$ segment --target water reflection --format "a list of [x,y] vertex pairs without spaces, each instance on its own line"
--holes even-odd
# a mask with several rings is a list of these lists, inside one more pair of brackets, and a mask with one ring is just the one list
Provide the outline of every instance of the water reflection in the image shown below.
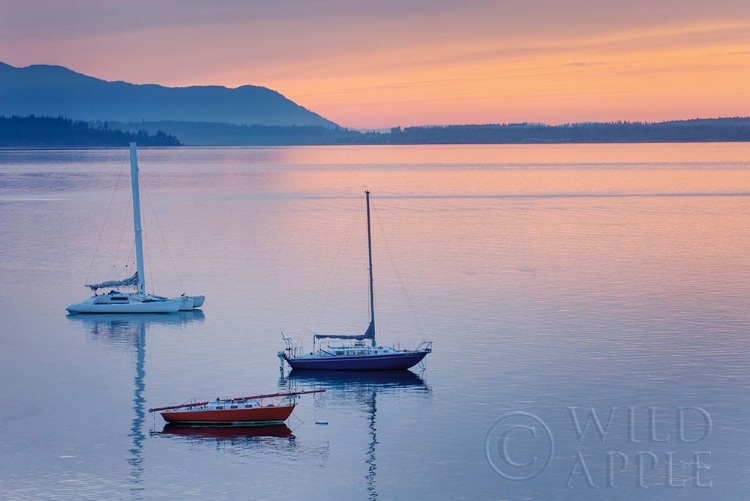
[[269,454],[275,458],[290,461],[318,461],[322,464],[329,455],[329,444],[315,445],[305,445],[300,443],[290,427],[285,424],[266,426],[222,426],[218,427],[206,426],[183,426],[166,423],[161,431],[151,430],[150,436],[174,441],[183,445],[188,445],[190,449],[212,450],[242,458],[251,458],[260,454]]
[[369,500],[374,501],[378,499],[376,480],[377,470],[377,457],[376,453],[378,425],[378,395],[397,393],[411,393],[431,396],[431,389],[420,375],[410,371],[355,372],[347,371],[307,371],[293,370],[286,375],[282,370],[279,380],[279,388],[291,391],[306,389],[326,389],[325,393],[316,398],[316,403],[332,401],[332,407],[341,406],[350,407],[352,398],[358,407],[365,411],[367,418],[368,445],[365,454],[365,463],[367,467],[366,482]]
[[132,442],[127,461],[131,468],[128,480],[134,499],[141,499],[144,488],[141,480],[143,473],[143,446],[145,438],[143,427],[145,420],[145,377],[146,331],[154,325],[181,326],[193,321],[203,321],[205,317],[202,311],[194,310],[163,315],[135,314],[120,315],[116,314],[79,315],[67,315],[68,320],[82,323],[93,339],[117,346],[121,346],[130,349],[134,348],[136,353],[136,367],[134,381],[133,411],[134,415],[128,435]]
[[214,445],[218,448],[227,448],[236,453],[265,449],[269,447],[276,452],[296,448],[295,436],[287,425],[259,426],[254,427],[240,426],[234,427],[230,426],[220,427],[201,427],[181,426],[167,423],[161,431],[152,431],[150,436],[159,436],[189,443],[193,445]]
[[164,326],[168,328],[182,327],[194,321],[202,322],[206,319],[202,310],[193,310],[167,314],[70,314],[66,317],[71,321],[80,323],[86,328],[92,339],[123,347],[137,347],[137,338],[143,335],[148,327],[155,326]]
[[206,439],[220,441],[225,440],[231,442],[239,442],[266,437],[286,438],[295,439],[291,429],[286,425],[259,426],[253,427],[246,426],[230,427],[201,427],[181,426],[167,423],[161,432],[153,432],[152,435],[168,435],[200,440]]
[[341,395],[340,389],[344,394],[353,392],[370,391],[381,392],[391,390],[401,390],[430,393],[431,390],[422,377],[423,371],[418,374],[409,370],[399,371],[321,371],[292,370],[288,374],[282,373],[279,380],[279,386],[294,391],[298,389],[321,389],[332,390],[334,394]]

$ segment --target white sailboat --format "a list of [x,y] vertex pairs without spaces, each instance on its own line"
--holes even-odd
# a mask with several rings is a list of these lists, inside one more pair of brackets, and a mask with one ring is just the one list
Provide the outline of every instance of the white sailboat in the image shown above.
[[[205,296],[188,296],[184,295],[172,298],[157,296],[146,292],[145,285],[140,208],[136,143],[130,143],[131,178],[136,258],[137,271],[134,275],[126,279],[117,281],[108,281],[92,284],[86,284],[95,294],[81,302],[70,305],[65,309],[70,313],[171,313],[179,311],[188,311],[202,306]],[[129,292],[120,292],[121,287],[134,288]],[[109,289],[108,293],[98,294],[99,289]]]

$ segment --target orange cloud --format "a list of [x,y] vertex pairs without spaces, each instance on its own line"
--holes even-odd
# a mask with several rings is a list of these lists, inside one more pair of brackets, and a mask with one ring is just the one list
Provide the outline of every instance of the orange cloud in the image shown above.
[[691,26],[666,30],[623,33],[588,39],[553,40],[535,40],[514,47],[454,46],[449,49],[439,44],[428,49],[406,50],[396,58],[391,50],[371,53],[365,61],[343,60],[329,75],[316,72],[303,82],[283,79],[276,85],[293,98],[345,125],[367,127],[367,120],[377,120],[376,126],[445,123],[532,121],[552,123],[593,120],[658,120],[704,116],[750,115],[750,100],[746,100],[746,83],[750,77],[750,23],[730,25]]

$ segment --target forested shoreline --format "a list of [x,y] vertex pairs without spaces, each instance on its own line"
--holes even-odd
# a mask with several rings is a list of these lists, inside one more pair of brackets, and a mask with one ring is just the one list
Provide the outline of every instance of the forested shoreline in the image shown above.
[[111,129],[105,124],[95,127],[87,122],[79,120],[75,121],[64,117],[39,117],[32,115],[27,117],[0,117],[0,147],[48,148],[53,147],[108,147],[125,146],[132,142],[136,142],[142,146],[178,146],[182,143],[176,138],[162,131],[150,135],[145,129],[137,132],[127,132],[117,129]]
[[199,122],[147,122],[133,123],[76,121],[63,117],[0,117],[0,148],[97,147],[125,146],[134,140],[141,146],[274,146],[358,144],[368,145],[385,144],[532,144],[682,142],[750,142],[750,118],[743,117],[657,122],[576,123],[552,126],[534,123],[398,127],[385,131],[363,131],[317,126],[270,126]]

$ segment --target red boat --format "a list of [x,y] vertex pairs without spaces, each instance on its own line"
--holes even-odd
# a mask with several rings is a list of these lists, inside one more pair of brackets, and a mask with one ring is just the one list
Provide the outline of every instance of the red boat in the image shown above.
[[165,421],[173,424],[193,426],[265,426],[283,424],[293,411],[300,395],[310,393],[316,393],[326,391],[321,389],[294,392],[259,395],[210,401],[197,402],[149,409],[149,412],[159,412]]

